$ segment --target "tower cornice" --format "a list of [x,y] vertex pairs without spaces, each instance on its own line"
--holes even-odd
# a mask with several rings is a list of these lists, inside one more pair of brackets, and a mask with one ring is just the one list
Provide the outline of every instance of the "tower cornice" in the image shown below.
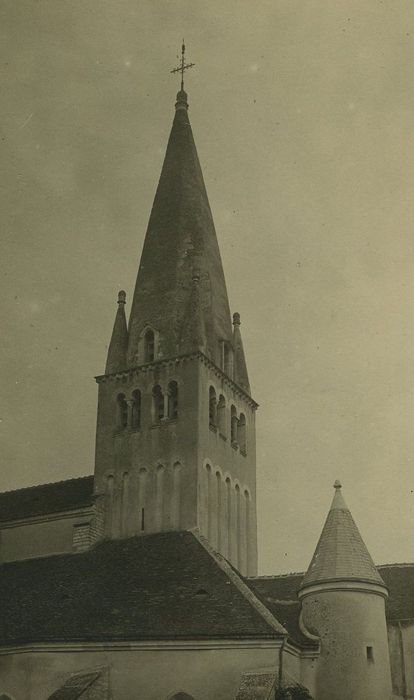
[[384,598],[388,598],[388,590],[385,584],[376,583],[368,579],[353,579],[340,578],[322,581],[302,587],[298,592],[298,598],[302,599],[315,593],[344,591],[351,592],[374,593]]
[[128,377],[132,378],[134,376],[151,371],[156,367],[180,364],[187,361],[198,360],[207,366],[237,394],[241,396],[251,407],[254,411],[258,408],[259,404],[212,361],[200,350],[195,352],[182,354],[174,357],[165,358],[130,368],[123,371],[96,376],[95,379],[98,384],[116,381],[122,381],[123,378]]

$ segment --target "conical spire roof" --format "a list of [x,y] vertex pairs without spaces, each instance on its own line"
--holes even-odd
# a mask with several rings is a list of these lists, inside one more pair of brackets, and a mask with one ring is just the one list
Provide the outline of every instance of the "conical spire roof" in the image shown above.
[[190,297],[193,293],[192,275],[195,263],[199,271],[199,302],[207,344],[204,351],[216,364],[220,364],[223,340],[231,344],[232,338],[230,313],[224,275],[211,211],[188,116],[187,94],[181,90],[177,96],[176,110],[160,179],[150,217],[136,283],[129,324],[128,366],[132,367],[137,364],[138,341],[143,329],[150,324],[159,334],[158,358],[173,356],[187,351],[182,344],[183,334],[182,325],[191,303]]
[[125,370],[126,368],[128,341],[128,335],[126,318],[125,313],[126,294],[123,290],[118,293],[118,307],[108,351],[105,373],[109,374]]
[[303,581],[301,588],[319,583],[339,580],[368,582],[383,586],[385,585],[374,564],[342,495],[340,481],[335,481],[335,494],[323,529],[312,560]]
[[204,351],[206,346],[206,339],[203,314],[200,297],[200,279],[198,271],[193,271],[192,286],[187,310],[183,318],[180,340],[180,353],[191,350],[200,350]]

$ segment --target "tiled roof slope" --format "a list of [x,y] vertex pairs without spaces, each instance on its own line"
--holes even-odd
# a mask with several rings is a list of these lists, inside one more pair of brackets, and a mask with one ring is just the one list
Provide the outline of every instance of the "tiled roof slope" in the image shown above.
[[247,579],[248,583],[253,585],[255,589],[262,595],[272,595],[282,602],[297,601],[297,594],[304,576],[302,572],[300,573],[293,573],[270,576],[261,576],[251,577]]
[[378,567],[381,575],[389,591],[389,596],[386,605],[386,614],[389,621],[394,621],[414,620],[414,563],[410,564],[401,564],[383,565]]
[[383,586],[384,584],[363,541],[353,518],[342,496],[339,483],[337,482],[335,495],[312,560],[303,581],[302,587],[320,582],[336,580],[351,580],[371,582]]
[[260,612],[260,605],[243,593],[244,583],[235,581],[191,532],[168,532],[122,540],[107,541],[84,553],[49,557],[2,564],[0,568],[0,645],[46,642],[214,638],[277,638],[285,634],[273,617],[268,618]]
[[299,617],[301,605],[297,597],[297,593],[301,585],[303,578],[303,573],[299,574],[291,574],[279,576],[256,577],[247,579],[248,584],[263,603],[286,629],[288,631],[290,640],[303,647],[313,647],[318,645],[316,643],[304,635],[300,629],[299,622]]
[[0,522],[16,520],[63,511],[67,511],[90,506],[92,502],[94,479],[92,475],[54,483],[50,483],[22,489],[0,493]]
[[70,677],[62,686],[51,695],[49,696],[48,700],[78,700],[81,696],[86,697],[84,694],[87,689],[100,677],[101,673],[99,672],[80,673]]
[[[299,620],[300,606],[297,601],[297,592],[301,587],[303,573],[293,573],[284,575],[249,578],[247,582],[261,600],[287,630],[291,639],[301,645],[312,646],[313,642],[303,635],[299,627]],[[399,621],[414,621],[414,563],[409,564],[400,564],[382,565],[378,567],[381,577],[389,591],[389,596],[386,602],[386,615],[388,622]]]

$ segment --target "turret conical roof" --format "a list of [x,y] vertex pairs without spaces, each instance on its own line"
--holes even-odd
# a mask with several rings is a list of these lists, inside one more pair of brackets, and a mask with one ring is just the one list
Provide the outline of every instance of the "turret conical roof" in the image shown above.
[[354,520],[344,500],[341,490],[341,484],[337,481],[334,486],[335,494],[323,529],[312,560],[303,581],[301,588],[323,582],[343,580],[348,581],[352,580],[373,583],[378,585],[385,586],[365,545]]
[[206,346],[203,350],[216,364],[220,364],[223,341],[232,344],[232,333],[228,298],[217,239],[204,181],[188,116],[187,94],[181,90],[177,96],[176,111],[170,135],[162,171],[149,221],[134,294],[129,324],[128,366],[137,365],[139,337],[145,327],[149,325],[159,334],[158,358],[169,357],[195,349],[183,347],[183,339],[187,335],[182,325],[188,322],[188,311],[193,293],[193,271],[195,266],[199,272],[198,307],[203,315],[200,324],[205,330]]

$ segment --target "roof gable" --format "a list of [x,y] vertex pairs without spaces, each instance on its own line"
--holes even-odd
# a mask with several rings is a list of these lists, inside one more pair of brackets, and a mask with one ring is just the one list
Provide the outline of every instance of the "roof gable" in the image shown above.
[[48,641],[153,640],[225,638],[278,638],[286,634],[274,618],[261,613],[259,601],[247,595],[191,532],[170,532],[105,542],[84,553],[49,557],[5,564],[0,567],[0,597],[3,602],[3,610],[0,619],[0,645]]

